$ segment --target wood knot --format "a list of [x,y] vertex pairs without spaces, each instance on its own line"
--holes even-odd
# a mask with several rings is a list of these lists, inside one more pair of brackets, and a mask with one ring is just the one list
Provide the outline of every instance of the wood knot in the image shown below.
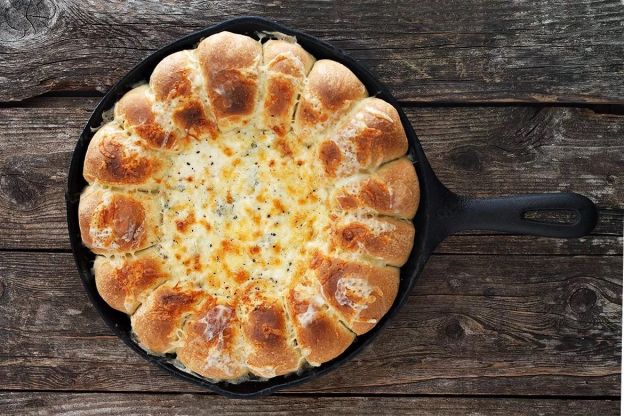
[[35,206],[37,198],[41,194],[41,190],[34,184],[19,173],[13,172],[0,171],[0,197],[8,201],[17,208],[21,210],[27,209],[31,209]]
[[457,290],[461,285],[461,281],[455,278],[450,278],[447,283],[449,288],[452,290]]
[[444,329],[444,333],[446,337],[452,340],[458,340],[464,336],[465,332],[458,319],[452,318],[447,324]]
[[0,14],[0,42],[13,43],[18,44],[35,39],[39,39],[46,35],[58,19],[59,11],[54,2],[50,0],[40,0],[36,2],[20,0],[8,2],[8,4],[3,6],[4,12]]
[[483,293],[484,296],[489,298],[495,296],[495,292],[494,288],[489,287],[485,289]]
[[6,291],[6,285],[3,280],[0,280],[0,298],[1,300]]
[[581,288],[574,291],[569,298],[568,302],[572,310],[573,311],[578,314],[585,314],[591,310],[595,305],[597,300],[597,296],[594,290],[587,288]]
[[469,147],[459,149],[452,153],[450,157],[452,163],[459,168],[466,171],[474,172],[478,172],[482,170],[482,167],[478,151],[473,148]]

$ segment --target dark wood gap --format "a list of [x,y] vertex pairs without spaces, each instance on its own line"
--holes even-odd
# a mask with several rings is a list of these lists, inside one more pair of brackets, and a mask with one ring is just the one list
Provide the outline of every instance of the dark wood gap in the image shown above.
[[[403,107],[409,108],[430,107],[456,107],[460,108],[471,107],[517,107],[554,108],[558,107],[565,108],[584,108],[593,110],[596,114],[601,114],[624,115],[624,101],[620,104],[605,103],[599,102],[594,103],[582,102],[545,102],[523,101],[501,101],[497,102],[485,101],[476,101],[472,102],[458,101],[419,101],[399,100],[399,104]],[[96,90],[59,90],[57,91],[51,91],[21,100],[9,101],[0,101],[0,108],[17,108],[28,107],[30,103],[34,100],[49,98],[70,98],[74,97],[89,98],[102,98],[107,93]]]
[[[576,395],[572,396],[564,395],[529,395],[487,394],[482,395],[478,394],[413,394],[369,393],[365,393],[359,394],[355,393],[323,392],[281,392],[277,391],[269,396],[276,396],[298,398],[323,397],[326,398],[355,398],[360,397],[373,398],[377,397],[382,398],[402,397],[401,398],[472,399],[490,399],[494,400],[505,399],[532,400],[561,400],[565,401],[574,400],[584,401],[599,400],[620,400],[620,396],[608,395]],[[212,391],[199,392],[161,391],[156,392],[152,391],[96,390],[72,390],[34,389],[30,390],[10,389],[0,389],[0,393],[49,393],[82,395],[87,394],[118,394],[131,396],[132,395],[166,395],[170,396],[183,395],[210,396],[220,396]]]

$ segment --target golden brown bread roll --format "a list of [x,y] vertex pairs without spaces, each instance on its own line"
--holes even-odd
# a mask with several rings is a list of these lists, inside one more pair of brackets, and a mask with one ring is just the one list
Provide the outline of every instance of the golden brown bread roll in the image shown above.
[[205,294],[189,284],[179,283],[166,283],[153,291],[131,317],[132,328],[139,343],[142,347],[154,353],[159,355],[175,351],[181,341],[181,328],[185,318],[192,314],[197,304]]
[[319,255],[314,260],[312,265],[322,286],[322,291],[326,300],[341,316],[345,324],[358,335],[368,332],[390,308],[397,294],[399,281],[399,269],[394,267],[385,267]]
[[171,278],[165,261],[155,248],[150,248],[130,256],[119,256],[111,257],[97,256],[94,263],[94,270],[97,289],[102,298],[113,308],[131,315],[154,287]]
[[375,169],[381,164],[404,155],[407,150],[407,139],[396,109],[384,101],[374,97],[370,97],[360,101],[356,106],[353,112],[340,123],[337,128],[329,133],[326,140],[319,145],[319,158],[323,165],[325,174],[331,177],[349,176],[359,171]]
[[248,349],[248,353],[246,362],[251,371],[260,377],[269,378],[295,371],[300,367],[302,360],[300,353],[296,348],[284,307],[276,292],[274,285],[268,281],[253,281],[242,287],[239,309],[243,336]]
[[296,112],[293,125],[294,132],[305,142],[313,142],[315,134],[321,133],[347,113],[353,104],[367,95],[366,89],[359,79],[345,66],[337,62],[325,59],[316,61],[309,74],[300,99]]
[[85,179],[90,183],[96,183],[104,185],[134,187],[142,189],[153,189],[158,186],[167,167],[168,163],[144,145],[141,140],[120,129],[113,121],[99,128],[90,142],[86,153],[83,172]]
[[400,266],[405,263],[412,249],[415,231],[412,222],[389,217],[349,217],[337,218],[333,224],[332,235],[332,243],[334,248],[339,251],[356,252],[380,260],[389,265]]
[[335,199],[337,207],[346,211],[360,211],[400,217],[409,219],[413,218],[417,210],[420,197],[420,190],[417,176],[413,164],[406,158],[402,158],[382,166],[379,170],[369,175],[356,176],[335,191]]
[[154,99],[153,94],[148,85],[142,85],[127,92],[117,103],[114,110],[115,120],[125,129],[129,132],[143,139],[147,145],[155,149],[171,149],[175,147],[177,140],[174,132],[165,128],[162,123],[158,121],[158,115],[154,110]]
[[202,307],[189,317],[184,326],[184,332],[181,345],[176,351],[178,360],[189,369],[207,378],[218,380],[224,379],[233,380],[239,379],[247,374],[247,368],[244,362],[245,353],[240,332],[240,326],[234,306],[225,302],[220,302],[214,297],[207,295]]
[[87,247],[97,254],[109,254],[133,252],[144,249],[156,243],[159,236],[160,208],[154,196],[150,194],[140,192],[132,193],[113,191],[95,186],[89,186],[81,196],[79,206],[79,221],[82,240]]
[[211,36],[201,41],[197,49],[198,59],[204,78],[207,93],[217,118],[220,129],[225,130],[248,123],[255,111],[258,101],[259,85],[259,65],[262,59],[262,48],[260,43],[246,36],[227,32],[222,32]]
[[303,83],[314,62],[314,58],[300,46],[294,43],[283,40],[268,40],[263,47],[263,54],[266,76],[263,103],[261,108],[262,112],[262,123],[263,127],[272,131],[279,137],[283,137],[289,132],[296,103]]
[[244,35],[222,32],[202,40],[196,49],[177,52],[161,60],[145,83],[127,92],[114,106],[114,119],[96,132],[86,154],[83,173],[89,183],[80,199],[79,220],[83,243],[98,255],[93,268],[99,293],[111,307],[131,315],[132,330],[139,345],[151,354],[174,354],[180,366],[206,379],[236,382],[250,378],[269,378],[298,371],[308,365],[318,366],[343,354],[359,335],[371,330],[389,309],[397,296],[400,266],[407,262],[414,240],[413,218],[418,207],[419,189],[414,165],[405,157],[408,142],[397,110],[381,99],[370,97],[361,81],[341,63],[316,59],[291,38],[272,39],[263,43]]
[[170,128],[175,131],[177,142],[185,142],[207,138],[216,138],[218,134],[217,122],[204,92],[204,83],[193,51],[180,51],[165,58],[158,64],[151,75],[149,84],[154,94],[156,104],[160,104],[164,113],[163,120],[169,120],[171,124]]
[[338,356],[350,346],[356,336],[342,324],[335,313],[327,307],[327,303],[321,293],[321,288],[319,282],[309,278],[295,278],[289,287],[285,297],[285,302],[295,333],[298,345],[306,361],[315,367]]

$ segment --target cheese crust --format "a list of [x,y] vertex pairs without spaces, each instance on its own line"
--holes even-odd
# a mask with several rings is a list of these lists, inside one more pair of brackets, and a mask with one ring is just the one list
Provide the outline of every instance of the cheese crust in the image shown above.
[[114,119],[97,130],[85,155],[83,174],[89,184],[80,199],[79,220],[83,243],[97,255],[93,268],[99,293],[111,307],[129,315],[136,341],[153,355],[174,354],[180,367],[210,380],[237,382],[251,377],[270,378],[298,371],[307,366],[318,366],[339,356],[361,335],[372,329],[393,305],[399,287],[399,268],[406,262],[413,247],[415,231],[411,219],[415,216],[420,198],[418,180],[413,164],[406,156],[408,142],[397,110],[385,101],[370,96],[358,78],[346,66],[331,60],[317,60],[293,40],[272,39],[263,43],[245,35],[222,32],[202,40],[196,49],[177,52],[161,60],[146,83],[129,90],[114,106]]

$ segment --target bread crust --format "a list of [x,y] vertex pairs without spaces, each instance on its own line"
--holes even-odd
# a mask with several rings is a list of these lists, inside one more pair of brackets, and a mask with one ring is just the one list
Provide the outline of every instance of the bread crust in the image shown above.
[[142,141],[130,136],[117,127],[116,123],[110,122],[99,129],[90,142],[85,157],[83,172],[84,178],[90,183],[98,183],[103,185],[136,187],[143,189],[153,189],[158,186],[166,166],[163,160],[143,145]]
[[185,325],[182,346],[176,350],[178,360],[189,369],[205,377],[215,380],[238,380],[248,374],[248,370],[244,362],[242,339],[240,331],[240,323],[237,316],[235,306],[227,302],[219,300],[211,296],[206,296],[204,303],[199,309],[189,317]]
[[149,194],[132,194],[125,192],[113,191],[95,186],[88,186],[81,196],[79,204],[79,221],[82,240],[94,253],[106,255],[139,251],[153,245],[158,239],[159,215],[159,209],[153,196]]
[[296,335],[297,343],[306,361],[313,366],[318,366],[339,356],[351,345],[355,337],[354,333],[349,330],[339,321],[338,316],[326,307],[326,303],[321,294],[321,288],[317,281],[310,279],[295,279],[291,284],[285,296],[285,304]]
[[280,138],[284,136],[289,132],[293,115],[299,94],[305,78],[313,64],[314,58],[296,43],[280,40],[269,40],[263,46],[263,56],[266,75],[263,103],[260,108],[263,127],[272,131]]
[[166,281],[171,277],[166,269],[166,265],[163,258],[159,255],[155,249],[151,248],[141,252],[131,257],[121,256],[111,257],[97,256],[94,263],[94,271],[97,290],[106,303],[115,309],[128,314],[132,314],[153,288]]
[[178,346],[179,336],[178,329],[181,329],[185,317],[189,315],[203,296],[203,292],[195,289],[189,285],[168,283],[155,289],[131,317],[132,328],[139,343],[144,349],[156,354],[162,354],[174,352]]
[[410,219],[414,217],[418,208],[420,197],[420,191],[418,179],[412,162],[406,158],[402,158],[382,166],[379,170],[372,174],[354,178],[353,180],[337,189],[335,193],[335,199],[337,208],[347,211],[361,211]]
[[369,97],[360,101],[354,109],[332,133],[319,145],[319,157],[324,167],[324,173],[330,177],[340,177],[349,176],[360,171],[373,170],[384,163],[406,154],[408,143],[399,115],[395,108],[386,102],[374,97]]
[[156,120],[156,115],[153,109],[154,101],[148,85],[142,85],[127,92],[117,103],[114,110],[115,118],[123,127],[127,131],[143,139],[147,145],[155,149],[172,149],[176,143],[176,138],[174,134],[165,130]]
[[322,132],[345,115],[354,103],[366,97],[367,91],[359,79],[346,66],[334,61],[324,59],[315,62],[307,78],[296,112],[293,125],[293,131],[305,141],[313,142],[315,135]]
[[414,225],[409,221],[388,217],[362,217],[358,218],[349,218],[337,219],[332,230],[332,244],[335,249],[340,251],[355,252],[380,261],[392,266],[400,267],[406,262],[413,247],[415,232]]
[[193,51],[181,51],[165,57],[155,68],[150,78],[150,86],[157,102],[161,102],[169,113],[173,126],[176,131],[177,142],[184,142],[184,145],[193,140],[199,140],[207,137],[215,139],[219,134],[215,117],[211,107],[203,97],[201,90],[204,86],[200,69],[196,64]]
[[206,91],[217,118],[220,130],[227,130],[239,125],[248,123],[255,111],[258,100],[259,67],[262,57],[262,48],[260,43],[247,36],[226,32],[220,32],[205,39],[198,45],[197,52],[200,67],[203,73]]
[[399,268],[385,266],[385,267],[325,256],[319,254],[311,264],[322,287],[323,296],[339,315],[347,326],[358,335],[364,334],[374,327],[379,320],[385,315],[392,305],[398,292],[399,276]]
[[252,373],[261,377],[269,378],[293,372],[300,368],[302,357],[295,347],[292,339],[285,309],[280,299],[274,295],[275,291],[271,284],[266,281],[255,281],[242,288],[239,306],[239,314],[242,324],[242,331],[245,342],[248,347],[247,364]]

